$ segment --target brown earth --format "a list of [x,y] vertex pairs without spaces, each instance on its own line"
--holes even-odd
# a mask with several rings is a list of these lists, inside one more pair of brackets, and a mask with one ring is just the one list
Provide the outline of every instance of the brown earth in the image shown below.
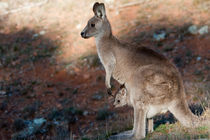
[[[91,8],[94,1],[90,0],[84,1],[79,0],[73,2],[68,0],[61,2],[54,0],[43,5],[8,15],[1,16],[0,21],[0,111],[0,138],[3,140],[11,139],[12,134],[21,130],[17,130],[18,126],[14,123],[17,119],[30,120],[41,117],[47,119],[47,123],[44,127],[47,132],[43,133],[39,133],[30,137],[30,139],[50,139],[57,138],[61,132],[57,128],[63,127],[69,133],[64,135],[69,136],[79,139],[83,137],[87,137],[91,139],[105,139],[105,136],[128,129],[132,128],[132,110],[127,107],[119,109],[113,109],[113,99],[107,95],[104,80],[105,72],[96,55],[94,39],[84,40],[80,37],[80,33],[87,21],[93,14]],[[201,0],[192,0],[146,1],[140,4],[129,6],[124,5],[133,2],[124,0],[119,2],[106,3],[108,17],[110,20],[114,34],[120,38],[135,44],[150,47],[164,54],[172,61],[176,64],[182,74],[186,84],[188,100],[191,104],[198,104],[202,103],[203,106],[209,107],[210,55],[210,34],[200,35],[193,35],[187,32],[189,25],[196,25],[199,27],[206,25],[210,26],[210,18],[209,1]],[[155,41],[153,37],[153,33],[162,30],[167,34],[165,39],[161,41]],[[114,92],[119,85],[114,81]],[[73,116],[73,120],[66,118],[69,114]],[[6,92],[4,96],[3,91]],[[170,116],[168,112],[166,115]]]

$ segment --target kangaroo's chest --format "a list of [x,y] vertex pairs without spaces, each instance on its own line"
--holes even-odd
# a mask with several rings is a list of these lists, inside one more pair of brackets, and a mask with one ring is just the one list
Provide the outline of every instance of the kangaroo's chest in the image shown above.
[[98,56],[102,64],[105,68],[110,64],[111,64],[113,58],[112,53],[109,49],[110,48],[105,47],[100,43],[98,42],[100,41],[96,41],[97,51]]

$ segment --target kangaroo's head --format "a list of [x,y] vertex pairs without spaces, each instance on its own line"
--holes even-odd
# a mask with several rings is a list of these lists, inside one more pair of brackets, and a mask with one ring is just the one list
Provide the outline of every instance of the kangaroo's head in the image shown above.
[[127,104],[127,92],[126,88],[121,88],[123,89],[120,89],[116,95],[114,103],[114,105],[117,109],[117,107],[121,107]]
[[94,17],[91,18],[88,22],[86,26],[81,33],[81,35],[83,38],[98,37],[109,36],[111,33],[111,29],[110,24],[107,18],[106,19],[106,14],[105,7],[103,3],[100,3],[96,2],[93,7]]

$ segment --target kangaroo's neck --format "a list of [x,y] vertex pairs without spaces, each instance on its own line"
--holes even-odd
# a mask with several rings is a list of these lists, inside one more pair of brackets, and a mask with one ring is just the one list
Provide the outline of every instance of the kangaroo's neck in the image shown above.
[[105,19],[104,23],[103,28],[100,32],[100,34],[98,34],[95,38],[97,49],[102,48],[100,47],[105,47],[110,46],[113,42],[114,44],[115,37],[113,36],[111,26],[108,20],[109,19]]
[[114,36],[111,34],[108,36],[99,36],[95,38],[96,46],[98,48],[109,46],[111,45],[109,44],[112,44],[114,40],[113,41]]

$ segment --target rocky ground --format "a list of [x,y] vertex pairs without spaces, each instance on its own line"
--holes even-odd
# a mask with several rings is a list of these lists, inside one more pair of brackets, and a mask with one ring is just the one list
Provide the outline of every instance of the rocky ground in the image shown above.
[[[73,2],[70,0],[65,0],[61,2],[56,0],[48,1],[40,1],[28,0],[24,3],[20,0],[14,4],[9,1],[4,0],[0,2],[1,11],[0,18],[0,138],[3,140],[12,139],[41,139],[45,140],[58,139],[78,139],[87,140],[91,139],[103,140],[112,134],[131,129],[133,120],[132,108],[126,107],[118,109],[113,108],[113,98],[107,95],[104,82],[105,76],[104,70],[97,56],[94,41],[93,39],[85,40],[80,37],[80,33],[87,21],[93,14],[91,9],[94,1],[90,0],[85,1],[79,0]],[[167,1],[159,0],[154,1],[150,0],[140,1],[131,0],[115,1],[110,0],[105,2],[107,9],[107,15],[111,22],[114,34],[119,38],[137,45],[141,45],[149,47],[167,56],[179,69],[183,77],[187,93],[188,102],[192,111],[197,115],[210,116],[208,112],[210,105],[210,32],[210,2],[206,0],[171,0]],[[155,132],[147,136],[148,139],[193,139],[204,138],[208,139],[210,136],[208,127],[204,126],[196,129],[187,129],[182,127],[177,123],[172,114],[168,113],[155,117]],[[113,80],[112,84],[115,91],[119,85]],[[12,13],[11,11],[15,9],[21,9]],[[23,8],[28,5],[32,6],[28,8]],[[44,2],[40,5],[36,5],[42,2]]]

